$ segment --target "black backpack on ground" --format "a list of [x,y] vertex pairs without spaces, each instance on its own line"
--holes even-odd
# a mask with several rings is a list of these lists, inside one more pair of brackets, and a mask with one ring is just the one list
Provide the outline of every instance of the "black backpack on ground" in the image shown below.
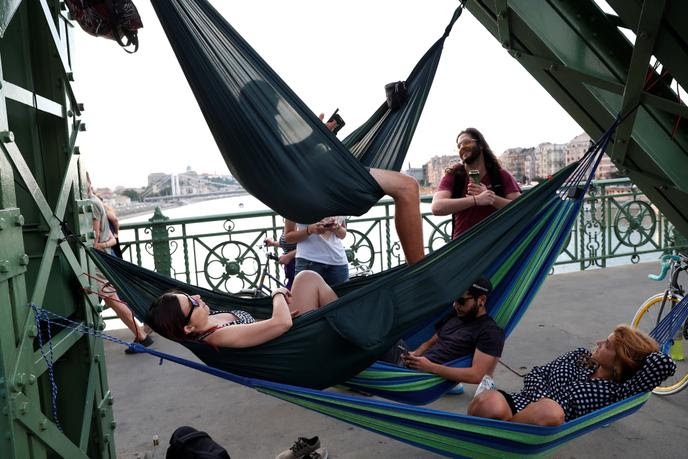
[[228,452],[211,438],[207,433],[188,426],[184,426],[177,428],[170,439],[170,445],[166,453],[166,459],[230,459]]

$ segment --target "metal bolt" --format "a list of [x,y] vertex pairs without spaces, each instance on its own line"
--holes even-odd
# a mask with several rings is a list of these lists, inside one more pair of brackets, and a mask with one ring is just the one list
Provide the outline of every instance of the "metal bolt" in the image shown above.
[[100,359],[99,355],[94,355],[93,357],[93,361],[95,362],[99,362],[100,360]]
[[46,418],[43,418],[39,423],[39,428],[42,432],[43,431],[47,429],[47,422],[48,422]]
[[9,272],[9,264],[8,260],[0,260],[0,273],[5,273]]
[[67,116],[70,117],[74,116],[74,114],[72,110],[68,110],[67,112]]
[[29,337],[33,338],[39,335],[36,327],[34,324],[28,331],[27,333]]
[[111,430],[115,430],[115,429],[117,425],[116,421],[112,421],[110,424],[110,428]]
[[21,415],[25,415],[28,411],[28,402],[22,402],[20,405],[19,411]]
[[81,123],[79,127],[79,131],[83,131],[82,132],[86,131],[86,125],[85,123]]
[[18,215],[15,220],[15,225],[20,227],[24,225],[25,221],[23,215]]
[[31,385],[35,384],[35,383],[37,379],[35,375],[31,374],[29,374],[28,379],[28,384]]
[[102,418],[105,418],[107,415],[107,410],[103,408],[101,408],[100,410],[99,408],[99,413]]
[[25,266],[29,264],[29,256],[26,254],[25,254],[21,256],[19,262],[20,265]]
[[112,406],[114,403],[114,399],[111,395],[110,397],[108,397],[107,401],[108,405]]
[[84,111],[84,104],[82,103],[77,103],[77,107],[79,110],[80,111]]
[[0,140],[4,143],[10,143],[14,142],[14,134],[10,131],[4,131],[0,132]]

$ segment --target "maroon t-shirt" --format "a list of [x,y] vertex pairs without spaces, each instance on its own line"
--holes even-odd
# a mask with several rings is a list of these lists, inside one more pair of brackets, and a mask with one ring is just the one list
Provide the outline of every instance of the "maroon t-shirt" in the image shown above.
[[[475,206],[453,214],[454,222],[454,230],[452,235],[452,239],[456,238],[461,234],[497,210],[492,206]],[[514,178],[505,169],[500,169],[500,172],[504,188],[504,195],[506,196],[512,193],[522,191]],[[454,187],[455,174],[445,174],[441,180],[437,191],[447,191],[452,192]],[[480,179],[481,184],[484,184],[488,189],[492,189],[490,178],[488,174],[484,174]],[[468,176],[463,190],[463,197],[466,194],[468,185]]]

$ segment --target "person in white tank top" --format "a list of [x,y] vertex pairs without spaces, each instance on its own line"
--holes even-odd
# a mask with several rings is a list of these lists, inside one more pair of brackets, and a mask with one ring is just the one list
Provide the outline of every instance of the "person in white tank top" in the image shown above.
[[311,224],[302,224],[285,220],[285,241],[297,243],[296,254],[296,273],[306,270],[316,271],[330,286],[347,281],[349,276],[348,267],[348,261],[342,241],[346,235],[346,218],[338,216],[325,218],[319,222]]

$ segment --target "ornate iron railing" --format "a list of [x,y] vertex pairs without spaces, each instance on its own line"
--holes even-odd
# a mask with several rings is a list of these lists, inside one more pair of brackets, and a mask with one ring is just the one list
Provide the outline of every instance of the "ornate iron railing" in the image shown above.
[[[278,262],[267,260],[267,250],[277,254],[279,249],[261,249],[264,238],[278,239],[283,227],[282,218],[269,210],[179,219],[169,219],[158,210],[148,222],[121,225],[120,240],[125,259],[187,282],[223,291],[235,292],[247,288],[255,288],[265,268],[279,280],[283,277]],[[567,243],[554,266],[557,270],[587,269],[593,267],[605,267],[611,264],[636,263],[643,257],[650,258],[673,247],[686,248],[686,241],[678,239],[673,227],[627,178],[594,182]],[[378,272],[403,263],[403,255],[394,229],[392,200],[384,198],[364,216],[349,219],[347,236],[344,242],[349,257],[352,274],[362,271]],[[434,251],[448,241],[452,223],[448,217],[435,217],[428,211],[432,196],[424,196],[421,206],[427,251]]]

